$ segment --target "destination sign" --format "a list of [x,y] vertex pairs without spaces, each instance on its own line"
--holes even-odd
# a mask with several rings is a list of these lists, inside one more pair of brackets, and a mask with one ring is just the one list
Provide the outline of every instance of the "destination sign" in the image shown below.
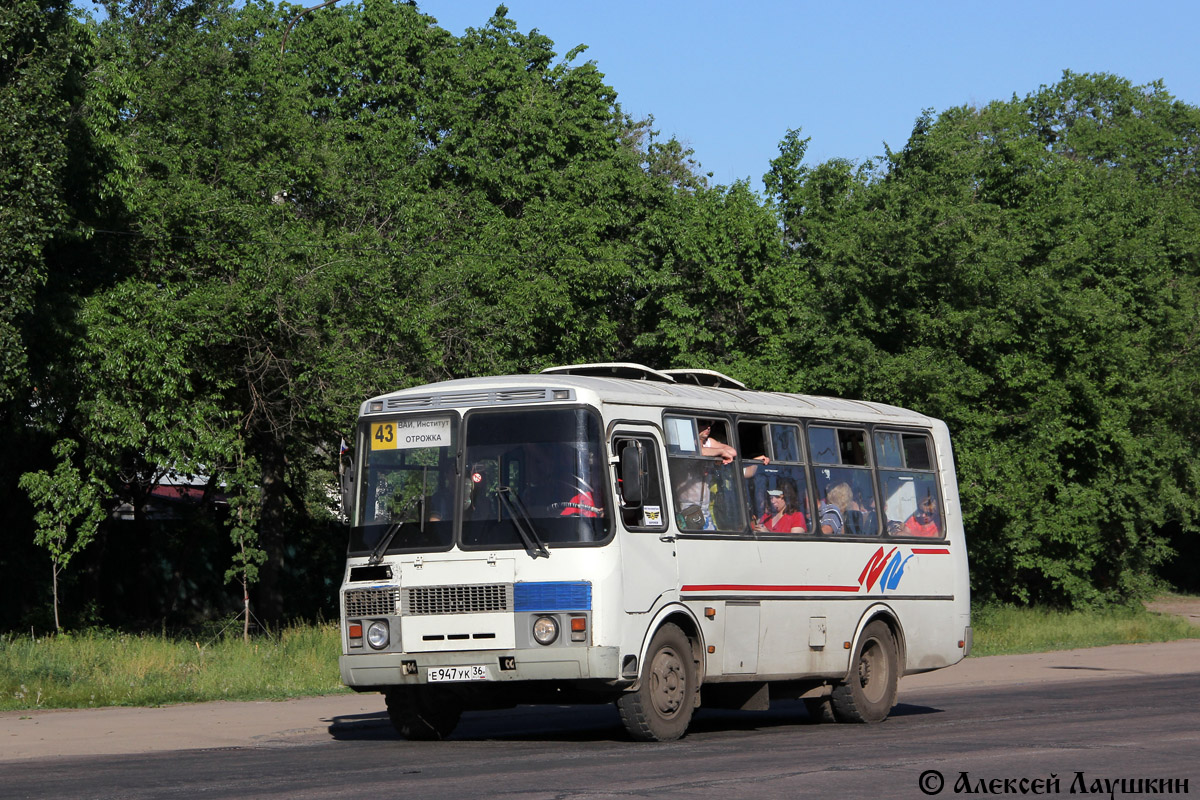
[[371,450],[396,450],[437,447],[449,447],[451,443],[452,424],[450,418],[413,418],[371,423],[370,438]]

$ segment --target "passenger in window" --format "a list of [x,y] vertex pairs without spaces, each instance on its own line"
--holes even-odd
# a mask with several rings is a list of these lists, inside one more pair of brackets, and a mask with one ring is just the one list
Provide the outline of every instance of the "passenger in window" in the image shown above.
[[[711,460],[680,460],[672,469],[674,493],[679,527],[684,530],[716,530],[712,510],[713,504],[714,470]],[[698,439],[701,455],[720,459],[722,464],[730,464],[736,456],[735,449],[715,439],[711,436],[714,423],[710,420],[696,420]]]
[[799,507],[799,499],[795,484],[787,480],[782,480],[779,488],[767,490],[769,507],[760,520],[755,522],[755,530],[777,533],[807,533],[806,519]]
[[937,516],[937,503],[931,495],[926,495],[922,500],[916,510],[904,522],[904,533],[911,536],[936,537],[941,535],[939,522]]
[[845,532],[849,535],[859,536],[864,535],[876,535],[877,527],[874,496],[869,493],[865,498],[857,492],[845,511]]
[[[603,494],[595,490],[595,484],[600,474],[598,467],[598,458],[594,449],[587,448],[576,451],[573,466],[575,473],[574,484],[575,494],[565,501],[554,502],[550,506],[551,510],[561,510],[561,516],[604,517]],[[565,481],[564,485],[570,486],[571,481]]]
[[840,482],[827,488],[824,502],[818,510],[819,520],[819,529],[822,534],[835,535],[843,533],[844,529],[844,521],[846,510],[853,500],[853,492],[848,483]]
[[[713,421],[708,420],[697,420],[699,440],[702,453],[707,456],[713,456],[721,458],[722,464],[730,464],[738,455],[735,448],[720,441],[712,436]],[[759,464],[751,464],[743,466],[743,473],[746,478],[753,477]],[[760,454],[749,459],[765,465],[770,463],[769,457],[765,454]]]
[[605,514],[603,507],[598,505],[599,501],[591,490],[587,490],[571,497],[568,501],[552,504],[552,508],[562,508],[561,516],[567,516],[578,515],[586,517],[601,517]]
[[[686,530],[724,530],[738,528],[745,524],[740,510],[729,501],[736,501],[737,495],[729,476],[721,467],[731,464],[737,457],[736,449],[713,436],[714,420],[698,419],[697,432],[701,453],[705,456],[720,459],[721,466],[715,466],[709,460],[697,460],[685,465],[674,484],[680,527]],[[742,469],[748,477],[758,468],[756,464]],[[755,459],[765,464],[770,460],[764,455]]]
[[709,420],[697,420],[698,437],[702,453],[706,456],[719,457],[723,464],[730,464],[737,456],[736,449],[712,437],[713,422]]
[[560,516],[570,516],[577,515],[592,518],[605,516],[600,495],[589,488],[585,488],[565,501],[561,501],[550,504],[549,509],[554,510],[561,510]]
[[671,470],[675,477],[673,487],[680,528],[686,530],[716,530],[712,514],[714,477],[711,462],[693,459],[682,461],[677,471],[675,466]]

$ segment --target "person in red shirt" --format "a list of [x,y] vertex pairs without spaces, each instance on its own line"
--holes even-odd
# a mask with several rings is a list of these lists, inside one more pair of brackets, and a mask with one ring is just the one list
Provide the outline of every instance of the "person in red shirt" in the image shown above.
[[804,514],[799,510],[795,487],[789,483],[781,482],[782,489],[772,489],[767,491],[769,508],[758,523],[756,530],[778,533],[805,533],[807,529]]
[[936,514],[937,510],[937,502],[928,494],[920,503],[918,509],[904,521],[904,534],[912,536],[937,537],[941,535]]
[[594,450],[588,449],[571,469],[576,472],[574,480],[577,491],[568,501],[552,504],[551,508],[561,509],[561,516],[579,516],[592,518],[604,516],[602,497],[593,487],[593,483],[602,477],[598,469],[598,458]]
[[603,517],[603,508],[597,505],[592,491],[588,490],[572,496],[568,502],[555,504],[555,506],[562,508],[561,516],[579,515],[585,517]]

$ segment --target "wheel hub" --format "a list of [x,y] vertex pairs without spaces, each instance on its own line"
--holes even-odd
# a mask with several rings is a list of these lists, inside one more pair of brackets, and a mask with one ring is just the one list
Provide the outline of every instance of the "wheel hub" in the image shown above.
[[683,663],[674,651],[663,649],[654,659],[651,666],[651,697],[658,712],[664,716],[669,716],[678,712],[683,705],[686,686]]

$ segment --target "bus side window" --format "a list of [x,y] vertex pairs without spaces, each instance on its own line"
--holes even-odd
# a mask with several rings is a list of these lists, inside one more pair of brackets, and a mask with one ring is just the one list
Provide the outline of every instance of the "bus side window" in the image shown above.
[[830,428],[812,425],[808,429],[814,467],[813,471],[818,504],[817,513],[818,520],[814,532],[826,535],[873,536],[878,534],[880,522],[866,431],[859,428]]
[[668,449],[668,471],[677,522],[682,531],[744,531],[746,526],[745,508],[742,504],[740,484],[741,466],[738,459],[728,455],[734,451],[728,420],[715,416],[663,417]]
[[[751,527],[754,531],[765,534],[809,534],[813,518],[809,501],[808,485],[800,449],[799,427],[793,424],[777,423],[744,423],[738,426],[744,455],[752,457],[758,452],[769,457],[769,464],[756,466],[753,461],[745,462],[745,484]],[[756,443],[765,449],[755,451]]]
[[933,467],[929,436],[919,433],[875,431],[876,453],[887,452],[889,457],[886,461],[881,460],[880,478],[884,494],[882,499],[886,533],[890,535],[940,538],[945,534],[937,477]]
[[[647,530],[660,531],[666,529],[666,519],[663,501],[663,491],[658,447],[651,437],[623,435],[618,434],[613,440],[613,453],[620,454],[627,445],[641,444],[641,459],[646,491],[639,507],[626,507],[622,499],[622,493],[617,493],[621,516],[626,528],[633,530]],[[618,464],[615,477],[618,483],[621,479]]]

